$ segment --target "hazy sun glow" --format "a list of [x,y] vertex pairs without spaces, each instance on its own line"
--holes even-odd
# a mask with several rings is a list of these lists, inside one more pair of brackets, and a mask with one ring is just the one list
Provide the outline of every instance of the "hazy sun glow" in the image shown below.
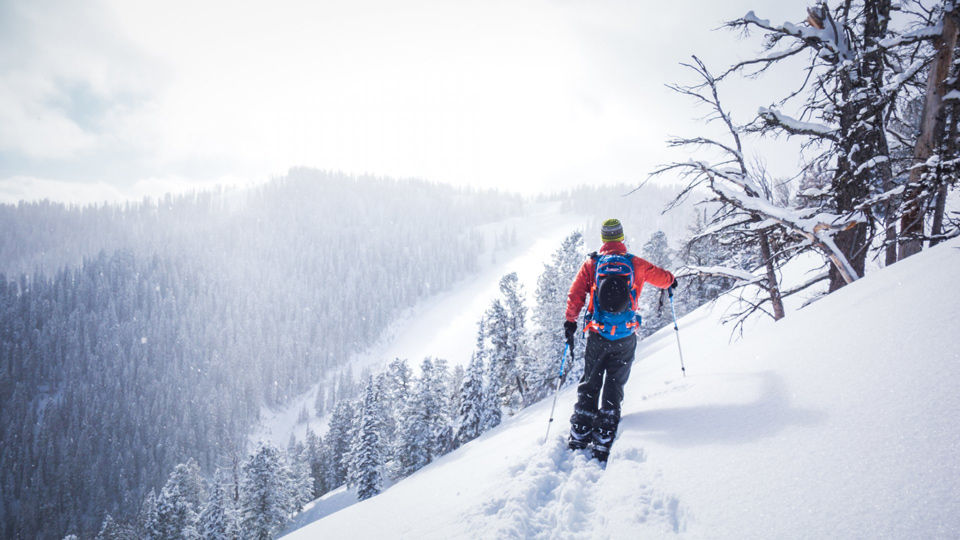
[[[530,193],[590,182],[638,182],[665,157],[664,137],[692,128],[688,103],[662,86],[685,76],[677,64],[696,52],[722,68],[741,50],[756,50],[756,44],[738,44],[734,36],[710,30],[756,6],[744,2],[653,5],[635,2],[383,1],[252,2],[110,1],[76,3],[54,0],[3,4],[0,13],[0,133],[0,202],[48,197],[79,202],[136,197],[221,183],[242,184],[265,181],[295,165],[501,188]],[[768,16],[801,16],[769,2]],[[757,109],[758,101],[736,96],[744,105],[744,120]]]

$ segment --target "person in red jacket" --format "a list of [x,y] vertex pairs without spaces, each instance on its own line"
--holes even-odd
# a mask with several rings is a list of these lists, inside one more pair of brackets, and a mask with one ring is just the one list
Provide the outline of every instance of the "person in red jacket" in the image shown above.
[[569,291],[564,328],[567,343],[572,347],[577,329],[577,318],[589,298],[584,334],[589,333],[584,357],[585,369],[578,387],[578,399],[572,416],[568,446],[572,449],[582,449],[592,444],[595,457],[601,461],[606,461],[619,423],[625,384],[629,376],[637,342],[636,330],[639,326],[639,317],[636,313],[638,298],[645,282],[660,288],[676,287],[676,280],[673,274],[627,252],[622,225],[619,220],[609,219],[604,222],[601,231],[603,244],[598,253],[593,253],[581,267]]

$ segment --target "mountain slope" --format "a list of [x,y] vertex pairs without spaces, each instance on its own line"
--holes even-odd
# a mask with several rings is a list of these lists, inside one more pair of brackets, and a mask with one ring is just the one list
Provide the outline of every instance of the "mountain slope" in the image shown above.
[[704,307],[680,321],[688,376],[681,378],[673,329],[667,328],[641,343],[626,394],[621,431],[605,471],[581,454],[565,451],[563,441],[575,390],[561,392],[551,438],[541,445],[550,406],[549,399],[529,408],[463,448],[444,457],[376,497],[326,517],[285,537],[291,540],[340,537],[369,538],[960,538],[960,395],[955,388],[960,376],[960,297],[954,281],[960,264],[960,240],[954,240],[872,275],[774,323],[762,322],[737,343],[728,344],[729,328],[715,324],[725,304]]
[[[492,253],[485,253],[478,263],[478,272],[459,281],[450,290],[421,301],[399,314],[392,324],[384,330],[377,344],[351,358],[350,367],[356,375],[362,374],[364,369],[383,370],[388,362],[396,358],[409,359],[415,367],[426,356],[442,358],[454,366],[467,364],[475,346],[478,323],[495,298],[499,297],[499,281],[504,274],[516,272],[529,300],[536,289],[537,279],[543,270],[543,261],[547,261],[565,237],[580,227],[585,218],[579,215],[559,213],[559,203],[533,203],[528,205],[527,215],[500,221],[474,228],[474,232],[484,237],[484,246],[495,246],[495,236],[510,232],[517,234],[516,245],[503,247]],[[286,445],[292,433],[302,441],[308,428],[323,435],[328,417],[318,418],[312,416],[307,423],[301,422],[298,414],[303,407],[313,411],[316,388],[281,408],[263,407],[260,424],[250,437],[251,442],[267,440],[278,446]],[[424,265],[435,264],[439,261],[424,261]]]

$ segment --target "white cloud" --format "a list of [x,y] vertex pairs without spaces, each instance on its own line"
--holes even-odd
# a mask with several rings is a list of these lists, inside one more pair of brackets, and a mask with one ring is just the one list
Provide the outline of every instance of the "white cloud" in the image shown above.
[[[188,178],[191,184],[214,182],[226,175],[263,180],[299,165],[532,191],[569,186],[586,181],[638,181],[667,156],[664,138],[693,128],[687,103],[669,94],[662,85],[684,75],[675,65],[691,52],[722,57],[722,49],[736,42],[733,35],[709,32],[723,20],[746,12],[746,3],[680,2],[650,5],[633,2],[464,1],[357,1],[191,2],[184,0],[76,3],[52,0],[6,10],[22,23],[22,32],[0,39],[14,68],[0,70],[0,98],[0,152],[20,158],[23,166],[0,168],[0,176],[45,177],[44,163],[62,163],[57,180],[72,180],[69,170],[85,171],[81,178],[126,192],[141,178]],[[759,103],[740,95],[750,115]],[[91,99],[81,100],[70,94],[79,87]]]

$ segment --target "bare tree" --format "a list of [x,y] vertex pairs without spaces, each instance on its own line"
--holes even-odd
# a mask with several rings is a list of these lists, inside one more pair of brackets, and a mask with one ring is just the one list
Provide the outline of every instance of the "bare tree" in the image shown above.
[[[693,57],[694,64],[683,64],[697,74],[700,82],[691,86],[671,85],[672,89],[709,108],[706,122],[721,121],[727,134],[724,140],[703,136],[671,139],[668,144],[674,147],[687,147],[720,154],[715,162],[694,160],[669,164],[653,172],[652,176],[675,172],[687,180],[687,184],[668,209],[676,206],[699,188],[707,188],[711,194],[707,201],[720,202],[720,209],[711,217],[710,224],[701,236],[732,232],[744,243],[759,246],[763,273],[759,276],[738,269],[714,267],[709,268],[689,267],[690,271],[700,274],[721,276],[736,279],[740,286],[753,285],[761,287],[768,295],[765,299],[752,303],[748,309],[738,315],[740,319],[763,309],[763,304],[770,302],[773,319],[784,317],[782,298],[786,295],[781,291],[777,274],[778,266],[805,251],[818,250],[849,282],[859,277],[834,241],[834,236],[850,227],[852,219],[822,213],[819,207],[797,208],[789,206],[789,197],[776,196],[775,183],[769,178],[761,160],[749,166],[745,159],[741,135],[746,128],[735,124],[720,102],[717,80],[698,57]],[[789,293],[793,294],[810,286],[806,285]],[[827,277],[819,276],[817,282]]]
[[[877,231],[890,230],[886,210],[897,207],[888,203],[901,195],[903,189],[892,182],[891,153],[887,130],[901,94],[914,92],[930,57],[926,43],[940,35],[942,26],[934,23],[936,14],[916,1],[898,2],[895,7],[890,0],[843,0],[831,9],[825,2],[809,9],[805,23],[772,24],[751,12],[726,26],[744,31],[759,29],[765,32],[764,55],[735,64],[721,78],[736,73],[757,76],[785,58],[806,55],[808,62],[805,79],[799,89],[770,107],[761,108],[757,120],[748,129],[761,134],[779,133],[806,138],[805,149],[818,152],[812,163],[831,170],[832,174],[823,209],[839,217],[832,225],[845,224],[835,236],[835,244],[850,264],[849,276],[845,276],[843,265],[834,265],[831,271],[831,292],[863,274],[867,252]],[[799,118],[794,118],[783,112],[783,108],[796,97],[802,98]],[[908,21],[903,31],[890,25],[892,11],[901,11]]]

